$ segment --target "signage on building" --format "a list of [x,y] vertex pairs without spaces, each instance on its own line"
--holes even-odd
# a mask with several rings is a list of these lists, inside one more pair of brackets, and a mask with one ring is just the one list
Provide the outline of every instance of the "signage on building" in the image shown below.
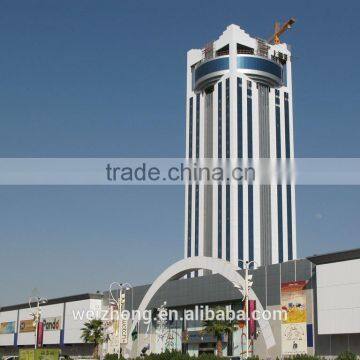
[[11,334],[15,333],[15,321],[10,321],[12,322],[4,322],[0,323],[0,334]]
[[60,316],[58,317],[48,317],[43,319],[44,329],[44,331],[60,331],[61,327],[61,318]]
[[[217,342],[217,338],[213,335],[211,334],[205,333],[202,331],[189,331],[185,330],[182,334],[182,342],[191,344],[206,343],[215,343]],[[222,337],[222,342],[226,343],[227,341],[228,343],[228,338],[227,334],[223,334]]]
[[20,323],[19,332],[22,333],[34,332],[35,331],[35,327],[34,320],[21,320]]
[[307,335],[306,312],[306,295],[304,289],[307,281],[299,281],[286,283],[281,285],[281,309],[287,313],[282,320],[281,328],[282,342],[282,355],[287,356],[302,354],[307,354]]

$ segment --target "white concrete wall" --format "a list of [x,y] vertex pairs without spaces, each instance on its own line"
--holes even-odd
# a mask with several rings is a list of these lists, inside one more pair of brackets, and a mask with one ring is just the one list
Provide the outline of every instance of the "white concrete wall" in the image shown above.
[[318,327],[318,332],[320,335],[325,334],[337,334],[360,333],[360,259],[329,264],[319,265],[316,268],[317,277]]
[[[64,305],[62,302],[61,304],[57,304],[45,306],[42,307],[42,311],[41,318],[44,319],[54,317],[60,317],[61,319],[61,324],[60,329],[64,328],[63,327],[63,317]],[[59,330],[45,330],[44,328],[44,334],[43,343],[46,344],[59,344],[60,342],[60,335],[61,331]]]
[[[88,300],[83,300],[71,302],[66,303],[65,311],[64,338],[64,344],[79,343],[83,343],[81,336],[82,331],[81,330],[86,322],[92,320],[86,317],[86,312],[89,311],[100,312],[102,305],[102,301],[97,299],[86,299]],[[80,316],[78,318],[74,318],[74,314],[78,314]],[[81,320],[80,315],[83,314],[83,318]]]
[[31,310],[28,308],[24,308],[26,309],[21,309],[19,310],[18,331],[18,345],[34,345],[35,341],[35,332],[27,332],[21,333],[20,330],[20,322],[23,320],[32,320],[33,318],[30,314],[30,313],[35,310]]
[[[56,345],[61,343],[61,330],[64,329],[64,342],[68,344],[84,343],[81,339],[81,330],[86,322],[90,320],[87,316],[91,310],[96,315],[101,315],[100,311],[102,307],[102,300],[98,299],[88,299],[84,300],[41,306],[41,319],[60,318],[60,326],[59,330],[44,330],[43,344],[48,345]],[[35,342],[35,332],[20,332],[20,322],[23,320],[33,320],[30,314],[36,310],[27,308],[17,310],[0,312],[0,323],[5,322],[15,321],[15,331],[18,335],[17,344],[32,346]],[[14,346],[14,334],[0,334],[0,346]],[[74,319],[73,312],[83,315],[83,319]]]

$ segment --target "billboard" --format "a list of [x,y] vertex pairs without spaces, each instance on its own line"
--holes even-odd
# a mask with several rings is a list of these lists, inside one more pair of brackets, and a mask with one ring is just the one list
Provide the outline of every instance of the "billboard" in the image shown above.
[[42,320],[44,327],[44,331],[60,331],[61,327],[61,316],[57,316],[59,317],[49,317],[45,318]]
[[307,354],[307,335],[306,312],[306,295],[304,289],[307,281],[298,281],[296,282],[283,283],[281,286],[281,309],[287,313],[282,320],[281,328],[282,344],[282,355],[289,356],[300,354]]
[[19,352],[19,360],[57,360],[59,359],[60,351],[59,349],[20,349]]
[[15,321],[10,321],[12,322],[4,322],[0,323],[0,334],[11,334],[15,333]]
[[21,320],[20,323],[19,332],[22,333],[35,332],[35,327],[34,320]]

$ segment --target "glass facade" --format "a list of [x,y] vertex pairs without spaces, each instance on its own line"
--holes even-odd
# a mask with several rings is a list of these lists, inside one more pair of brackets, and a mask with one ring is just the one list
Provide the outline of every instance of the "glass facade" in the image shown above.
[[[222,94],[222,82],[219,82],[218,85],[218,158],[222,158]],[[218,258],[222,258],[222,186],[220,183],[218,186],[218,220],[217,218],[218,224]]]
[[280,94],[279,90],[275,90],[275,107],[276,127],[276,156],[278,159],[281,158],[281,128],[280,109]]
[[196,158],[199,158],[200,142],[200,94],[197,94],[196,99]]
[[248,234],[249,254],[249,261],[253,261],[254,259],[254,226],[253,205],[253,185],[248,185]]
[[199,254],[199,186],[197,183],[195,186],[195,254],[193,255],[198,256]]
[[[238,185],[238,257],[239,261],[244,259],[243,248],[244,243],[243,238],[243,185]],[[238,261],[238,265],[241,269],[243,267],[242,262]]]
[[288,93],[284,93],[284,104],[285,124],[285,142],[286,158],[290,158],[290,133],[289,114],[289,106]]
[[[249,255],[249,261],[254,261],[254,229],[253,206],[253,185],[248,185],[248,233]],[[251,81],[247,81],[247,117],[248,137],[247,135],[248,143],[248,158],[253,158],[253,141],[252,137],[253,133],[252,128],[252,85]]]
[[287,217],[288,237],[288,260],[293,260],[293,248],[292,229],[292,202],[291,189],[291,185],[287,185],[286,187],[287,193]]
[[229,79],[230,78],[226,79],[226,158],[230,158],[230,81]]
[[[242,79],[237,77],[237,147],[238,159],[242,159],[243,155],[243,151],[242,149],[243,145],[242,136],[242,108],[243,110],[242,101]],[[238,184],[238,260],[243,260],[244,259],[243,248],[243,204],[243,186]],[[239,261],[238,266],[242,268],[243,266],[241,261]]]
[[222,84],[223,83],[219,82],[218,87],[218,158],[222,158]]
[[193,98],[192,96],[189,100],[189,136],[188,140],[189,148],[189,158],[192,158],[192,153],[193,153],[192,149],[192,145],[193,141],[192,142],[193,132]]
[[278,218],[278,254],[279,262],[283,262],[283,224],[282,203],[282,185],[277,185],[277,198]]
[[[277,184],[277,202],[278,222],[277,226],[278,230],[278,256],[279,262],[283,262],[283,220],[282,197],[282,186]],[[276,120],[275,118],[276,124],[276,156],[279,160],[281,157],[281,129],[280,106],[280,92],[277,88],[275,91],[275,114]]]
[[230,216],[230,185],[226,185],[226,260],[229,261],[230,261]]
[[248,158],[252,158],[253,156],[253,147],[252,132],[253,134],[252,127],[252,96],[251,81],[247,81],[247,116],[248,138],[247,136],[248,142]]
[[275,76],[280,79],[282,78],[282,67],[278,64],[264,58],[260,58],[251,56],[243,56],[243,55],[237,57],[237,68],[239,69],[243,69],[256,70],[266,72],[271,74]]
[[242,80],[241,78],[237,78],[237,134],[237,152],[238,158],[242,158],[243,154],[242,149],[243,142],[242,141]]
[[188,209],[187,235],[187,256],[190,257],[191,257],[191,243],[192,223],[192,185],[188,185]]
[[222,185],[218,185],[218,225],[218,258],[222,258]]
[[[283,76],[283,71],[282,66],[268,59],[256,57],[257,56],[247,56],[241,55],[237,57],[237,68],[246,70],[252,70],[261,71],[270,74],[274,77],[278,79],[279,84]],[[229,70],[229,57],[220,57],[207,61],[195,68],[195,84],[202,78],[216,72],[222,71],[224,72]]]
[[195,82],[196,82],[201,78],[211,73],[219,71],[228,70],[229,68],[229,57],[226,57],[222,58],[218,58],[205,62],[195,69]]

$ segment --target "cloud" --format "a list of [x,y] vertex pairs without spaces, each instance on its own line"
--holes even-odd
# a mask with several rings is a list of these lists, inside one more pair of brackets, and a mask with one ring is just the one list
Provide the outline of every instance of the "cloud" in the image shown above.
[[321,219],[323,218],[323,214],[321,213],[316,213],[315,216],[315,218],[320,220]]

